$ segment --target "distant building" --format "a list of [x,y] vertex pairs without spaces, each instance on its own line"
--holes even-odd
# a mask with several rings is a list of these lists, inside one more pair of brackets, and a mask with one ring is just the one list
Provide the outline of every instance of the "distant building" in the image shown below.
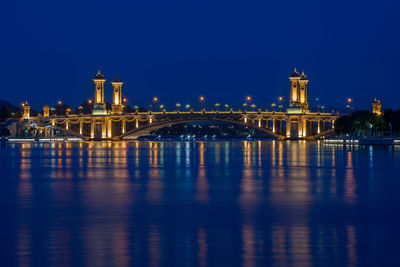
[[377,115],[379,116],[382,115],[382,105],[380,101],[381,100],[379,100],[375,98],[373,102],[372,103],[372,112]]

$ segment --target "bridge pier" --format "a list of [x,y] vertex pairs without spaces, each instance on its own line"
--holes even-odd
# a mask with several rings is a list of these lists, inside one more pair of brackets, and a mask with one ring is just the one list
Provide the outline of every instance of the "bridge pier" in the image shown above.
[[291,137],[291,125],[290,116],[286,121],[286,137],[289,138]]

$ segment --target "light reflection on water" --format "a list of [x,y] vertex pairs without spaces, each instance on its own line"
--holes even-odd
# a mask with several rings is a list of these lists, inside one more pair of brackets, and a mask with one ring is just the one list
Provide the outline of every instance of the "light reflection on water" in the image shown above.
[[283,266],[370,266],[380,264],[391,265],[391,260],[400,246],[399,215],[396,211],[400,198],[400,149],[391,147],[364,147],[346,148],[335,146],[326,146],[320,143],[266,141],[200,142],[134,142],[14,144],[0,148],[2,218],[2,257],[7,265],[75,265],[124,266],[128,265],[165,266],[191,265],[254,266],[262,265]]

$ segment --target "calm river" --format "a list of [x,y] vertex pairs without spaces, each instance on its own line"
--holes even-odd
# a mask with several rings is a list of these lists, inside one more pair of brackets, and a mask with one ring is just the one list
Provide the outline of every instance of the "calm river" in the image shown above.
[[135,142],[12,144],[0,146],[0,180],[1,226],[0,246],[1,266],[62,266],[66,265],[81,266],[355,266],[398,266],[400,246],[400,148],[391,146],[345,148],[301,141],[151,142]]

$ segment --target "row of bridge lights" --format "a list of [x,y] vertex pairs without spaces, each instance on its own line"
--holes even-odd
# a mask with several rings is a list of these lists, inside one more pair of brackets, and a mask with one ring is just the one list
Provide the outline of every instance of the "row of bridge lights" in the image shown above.
[[[251,96],[246,96],[245,98],[246,102],[242,104],[245,110],[248,106],[252,108],[253,112],[256,106],[255,104],[251,104],[252,98]],[[272,102],[271,107],[275,112],[275,108],[278,107],[280,112],[281,112],[283,107],[282,103],[284,99],[282,96],[278,96],[279,105],[273,103]],[[353,98],[350,97],[346,98],[346,108],[350,110],[353,108],[351,105],[353,102]],[[322,108],[322,113],[326,107],[322,105],[323,106],[319,105],[319,98],[317,98],[316,97],[318,113]],[[205,96],[200,96],[199,99],[200,104],[201,102],[202,109],[204,109]],[[154,105],[156,106],[159,102],[159,98],[155,96],[152,100]],[[180,110],[182,104],[178,103],[174,106],[176,106],[177,110]],[[188,111],[190,110],[191,106],[190,104],[186,104],[185,107]],[[220,103],[216,103],[215,106],[218,110],[221,105]],[[123,98],[124,105],[128,102],[128,98]],[[228,110],[229,109],[229,105],[225,103],[224,107]],[[162,103],[159,107],[160,109],[164,109],[165,107]],[[88,103],[88,104],[92,104],[94,102],[90,99],[89,98]],[[57,103],[59,105],[63,104],[61,100],[60,99]],[[69,107],[67,110],[68,113],[72,112],[72,111]],[[134,108],[138,110],[138,106],[135,105]],[[82,109],[82,105],[78,108]],[[23,106],[26,104],[24,103],[21,105]],[[150,108],[153,106],[149,104]]]
[[[245,109],[245,111],[247,107],[251,107],[253,112],[256,106],[253,102],[253,104],[251,104],[252,100],[252,97],[250,96],[246,96],[245,98],[246,102],[242,104]],[[204,102],[205,104],[205,98],[204,96],[200,96],[199,99],[199,101],[202,107],[202,109],[205,109]],[[157,97],[153,97],[153,104],[156,106],[158,104],[159,100],[159,98]],[[284,99],[282,96],[278,97],[278,100],[281,104]],[[220,109],[218,108],[222,105],[221,104],[217,102],[215,105],[216,109]],[[179,103],[178,103],[175,105],[178,110],[181,108],[181,104]],[[185,107],[189,111],[191,107],[190,104],[186,104]],[[274,110],[277,105],[274,103],[272,103],[271,106]],[[280,108],[280,112],[282,110],[283,106],[284,105],[280,104],[277,106]],[[224,107],[228,110],[229,109],[229,105],[225,103]],[[159,107],[160,109],[164,109],[164,105],[161,104]],[[137,106],[134,107],[137,108]],[[152,107],[151,105],[150,108]]]

